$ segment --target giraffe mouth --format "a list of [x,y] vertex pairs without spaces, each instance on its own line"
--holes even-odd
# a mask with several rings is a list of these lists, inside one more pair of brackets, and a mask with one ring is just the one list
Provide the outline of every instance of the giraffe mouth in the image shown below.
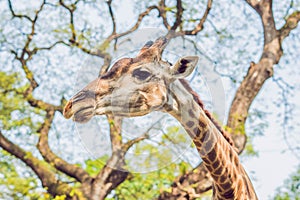
[[75,103],[75,104],[71,101],[70,101],[66,104],[63,114],[66,119],[72,118],[73,121],[81,123],[85,123],[89,121],[95,114],[95,109],[93,105],[85,104],[84,106],[80,106]]
[[88,92],[80,92],[68,101],[64,108],[63,114],[65,118],[70,119],[68,118],[72,118],[74,122],[84,123],[88,122],[95,114],[95,104],[96,106],[95,100],[95,96],[88,94]]
[[88,122],[94,115],[94,107],[92,106],[86,106],[88,107],[84,107],[79,110],[78,111],[74,113],[73,118],[73,119],[75,122],[84,123]]

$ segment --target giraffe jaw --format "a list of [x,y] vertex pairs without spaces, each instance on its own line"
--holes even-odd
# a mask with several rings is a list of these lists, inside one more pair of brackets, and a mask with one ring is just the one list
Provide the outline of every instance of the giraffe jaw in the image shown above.
[[111,115],[122,117],[131,117],[142,116],[147,114],[153,110],[159,109],[156,107],[161,107],[161,105],[155,106],[151,106],[146,104],[144,100],[136,101],[134,105],[140,105],[136,107],[131,107],[132,105],[128,102],[123,103],[121,99],[118,99],[122,96],[113,96],[116,98],[111,98],[110,94],[105,97],[100,97],[96,100],[94,97],[90,98],[84,98],[87,96],[93,96],[91,95],[87,95],[85,91],[81,91],[68,101],[64,108],[63,114],[65,118],[69,119],[70,117],[74,121],[80,123],[85,123],[89,121],[93,116],[98,115],[113,114]]
[[131,117],[142,116],[148,114],[152,109],[148,105],[144,104],[137,108],[134,107],[130,108],[129,104],[115,103],[118,102],[122,102],[117,97],[115,101],[111,100],[110,96],[98,99],[98,100],[92,99],[94,98],[86,99],[80,97],[85,95],[81,91],[66,103],[63,113],[64,117],[68,119],[70,118],[74,121],[80,123],[85,123],[89,121],[93,116],[98,115],[104,115],[111,114],[115,116],[124,117]]
[[[114,116],[123,117],[133,117],[142,116],[147,114],[150,112],[148,108],[146,108],[142,110],[141,109],[129,108],[125,106],[119,106],[113,105],[115,106],[108,105],[110,106],[101,107],[101,106],[96,108],[94,114],[95,115],[101,115],[110,114]],[[146,107],[145,105],[144,107]]]

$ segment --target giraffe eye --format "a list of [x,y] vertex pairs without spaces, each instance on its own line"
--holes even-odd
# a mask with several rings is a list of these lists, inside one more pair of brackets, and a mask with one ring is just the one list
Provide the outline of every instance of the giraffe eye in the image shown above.
[[150,72],[143,70],[142,71],[139,67],[139,69],[135,69],[132,74],[132,76],[136,78],[141,81],[143,81],[149,78],[149,76],[150,78],[152,74]]

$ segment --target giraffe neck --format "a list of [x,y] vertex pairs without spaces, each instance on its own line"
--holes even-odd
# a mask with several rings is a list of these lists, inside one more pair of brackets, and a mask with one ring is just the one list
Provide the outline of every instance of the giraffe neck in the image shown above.
[[213,179],[213,199],[246,199],[253,200],[257,199],[251,182],[240,162],[237,154],[235,150],[229,142],[225,138],[207,115],[203,109],[194,99],[192,94],[182,85],[180,81],[177,80],[171,84],[169,90],[168,102],[165,107],[165,111],[175,117],[182,125],[192,139],[207,169],[210,173]]

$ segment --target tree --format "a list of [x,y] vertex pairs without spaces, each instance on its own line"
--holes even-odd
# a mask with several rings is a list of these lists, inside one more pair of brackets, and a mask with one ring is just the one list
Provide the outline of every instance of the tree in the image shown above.
[[287,179],[282,187],[278,188],[278,191],[274,199],[279,200],[287,200],[292,199],[299,200],[300,196],[300,172],[298,167],[298,170]]
[[[133,26],[127,26],[119,22],[116,10],[120,9],[115,1],[48,1],[35,2],[31,5],[9,0],[0,3],[2,9],[1,34],[0,38],[1,44],[0,50],[2,70],[0,76],[1,121],[0,144],[2,148],[1,157],[5,161],[1,163],[1,167],[6,166],[3,176],[12,176],[12,180],[1,183],[9,195],[16,195],[16,199],[22,196],[33,198],[29,193],[20,191],[33,191],[34,195],[41,196],[45,198],[90,199],[104,199],[114,188],[116,196],[127,195],[120,191],[128,186],[139,190],[138,186],[134,187],[134,183],[138,183],[142,180],[152,180],[151,176],[147,178],[132,174],[126,169],[126,154],[131,148],[135,148],[141,141],[149,139],[146,133],[134,139],[126,141],[122,140],[121,126],[122,120],[108,116],[112,153],[110,157],[102,157],[98,159],[73,161],[67,157],[78,157],[76,152],[59,152],[58,148],[53,146],[53,132],[56,126],[60,126],[62,109],[66,101],[64,96],[70,93],[70,85],[66,84],[75,73],[70,68],[80,64],[74,62],[76,56],[95,57],[101,65],[99,74],[105,73],[113,59],[112,54],[118,47],[122,38],[132,34],[142,26],[148,24],[165,29],[170,38],[183,37],[192,42],[201,41],[203,36],[204,26],[211,27],[221,42],[225,38],[230,36],[226,35],[226,30],[220,31],[217,25],[211,24],[209,17],[215,4],[217,11],[225,6],[211,1],[203,2],[186,2],[179,0],[173,3],[164,1],[139,1],[134,4],[141,13],[135,13]],[[283,41],[296,28],[300,18],[299,5],[294,5],[292,0],[285,17],[285,22],[279,29],[274,20],[272,5],[272,1],[264,0],[262,1],[246,1],[258,15],[263,26],[263,38],[264,42],[262,53],[257,63],[251,62],[249,68],[245,68],[238,75],[230,74],[230,79],[235,80],[233,84],[237,87],[228,115],[227,129],[231,134],[240,153],[245,149],[247,136],[245,126],[250,107],[267,79],[273,76],[274,65],[278,64],[283,53]],[[162,170],[158,172],[167,176],[165,183],[150,183],[149,188],[156,189],[156,196],[161,186],[172,185],[169,189],[162,190],[159,198],[184,197],[195,198],[211,189],[211,181],[206,169],[201,164],[194,169],[187,172],[189,168],[186,164],[180,164],[181,168],[172,166],[166,171]],[[93,23],[85,13],[99,13],[95,16],[97,23]],[[68,131],[68,124],[57,132],[60,137]],[[29,174],[24,176],[18,171],[25,163],[28,168],[24,171]],[[20,181],[24,181],[19,190],[16,186]],[[179,175],[171,185],[171,180],[175,176]],[[170,170],[175,170],[175,174],[170,174]],[[246,77],[241,78],[247,69]],[[42,191],[37,187],[44,187]],[[30,179],[25,177],[35,177]],[[116,189],[122,183],[121,187]]]

